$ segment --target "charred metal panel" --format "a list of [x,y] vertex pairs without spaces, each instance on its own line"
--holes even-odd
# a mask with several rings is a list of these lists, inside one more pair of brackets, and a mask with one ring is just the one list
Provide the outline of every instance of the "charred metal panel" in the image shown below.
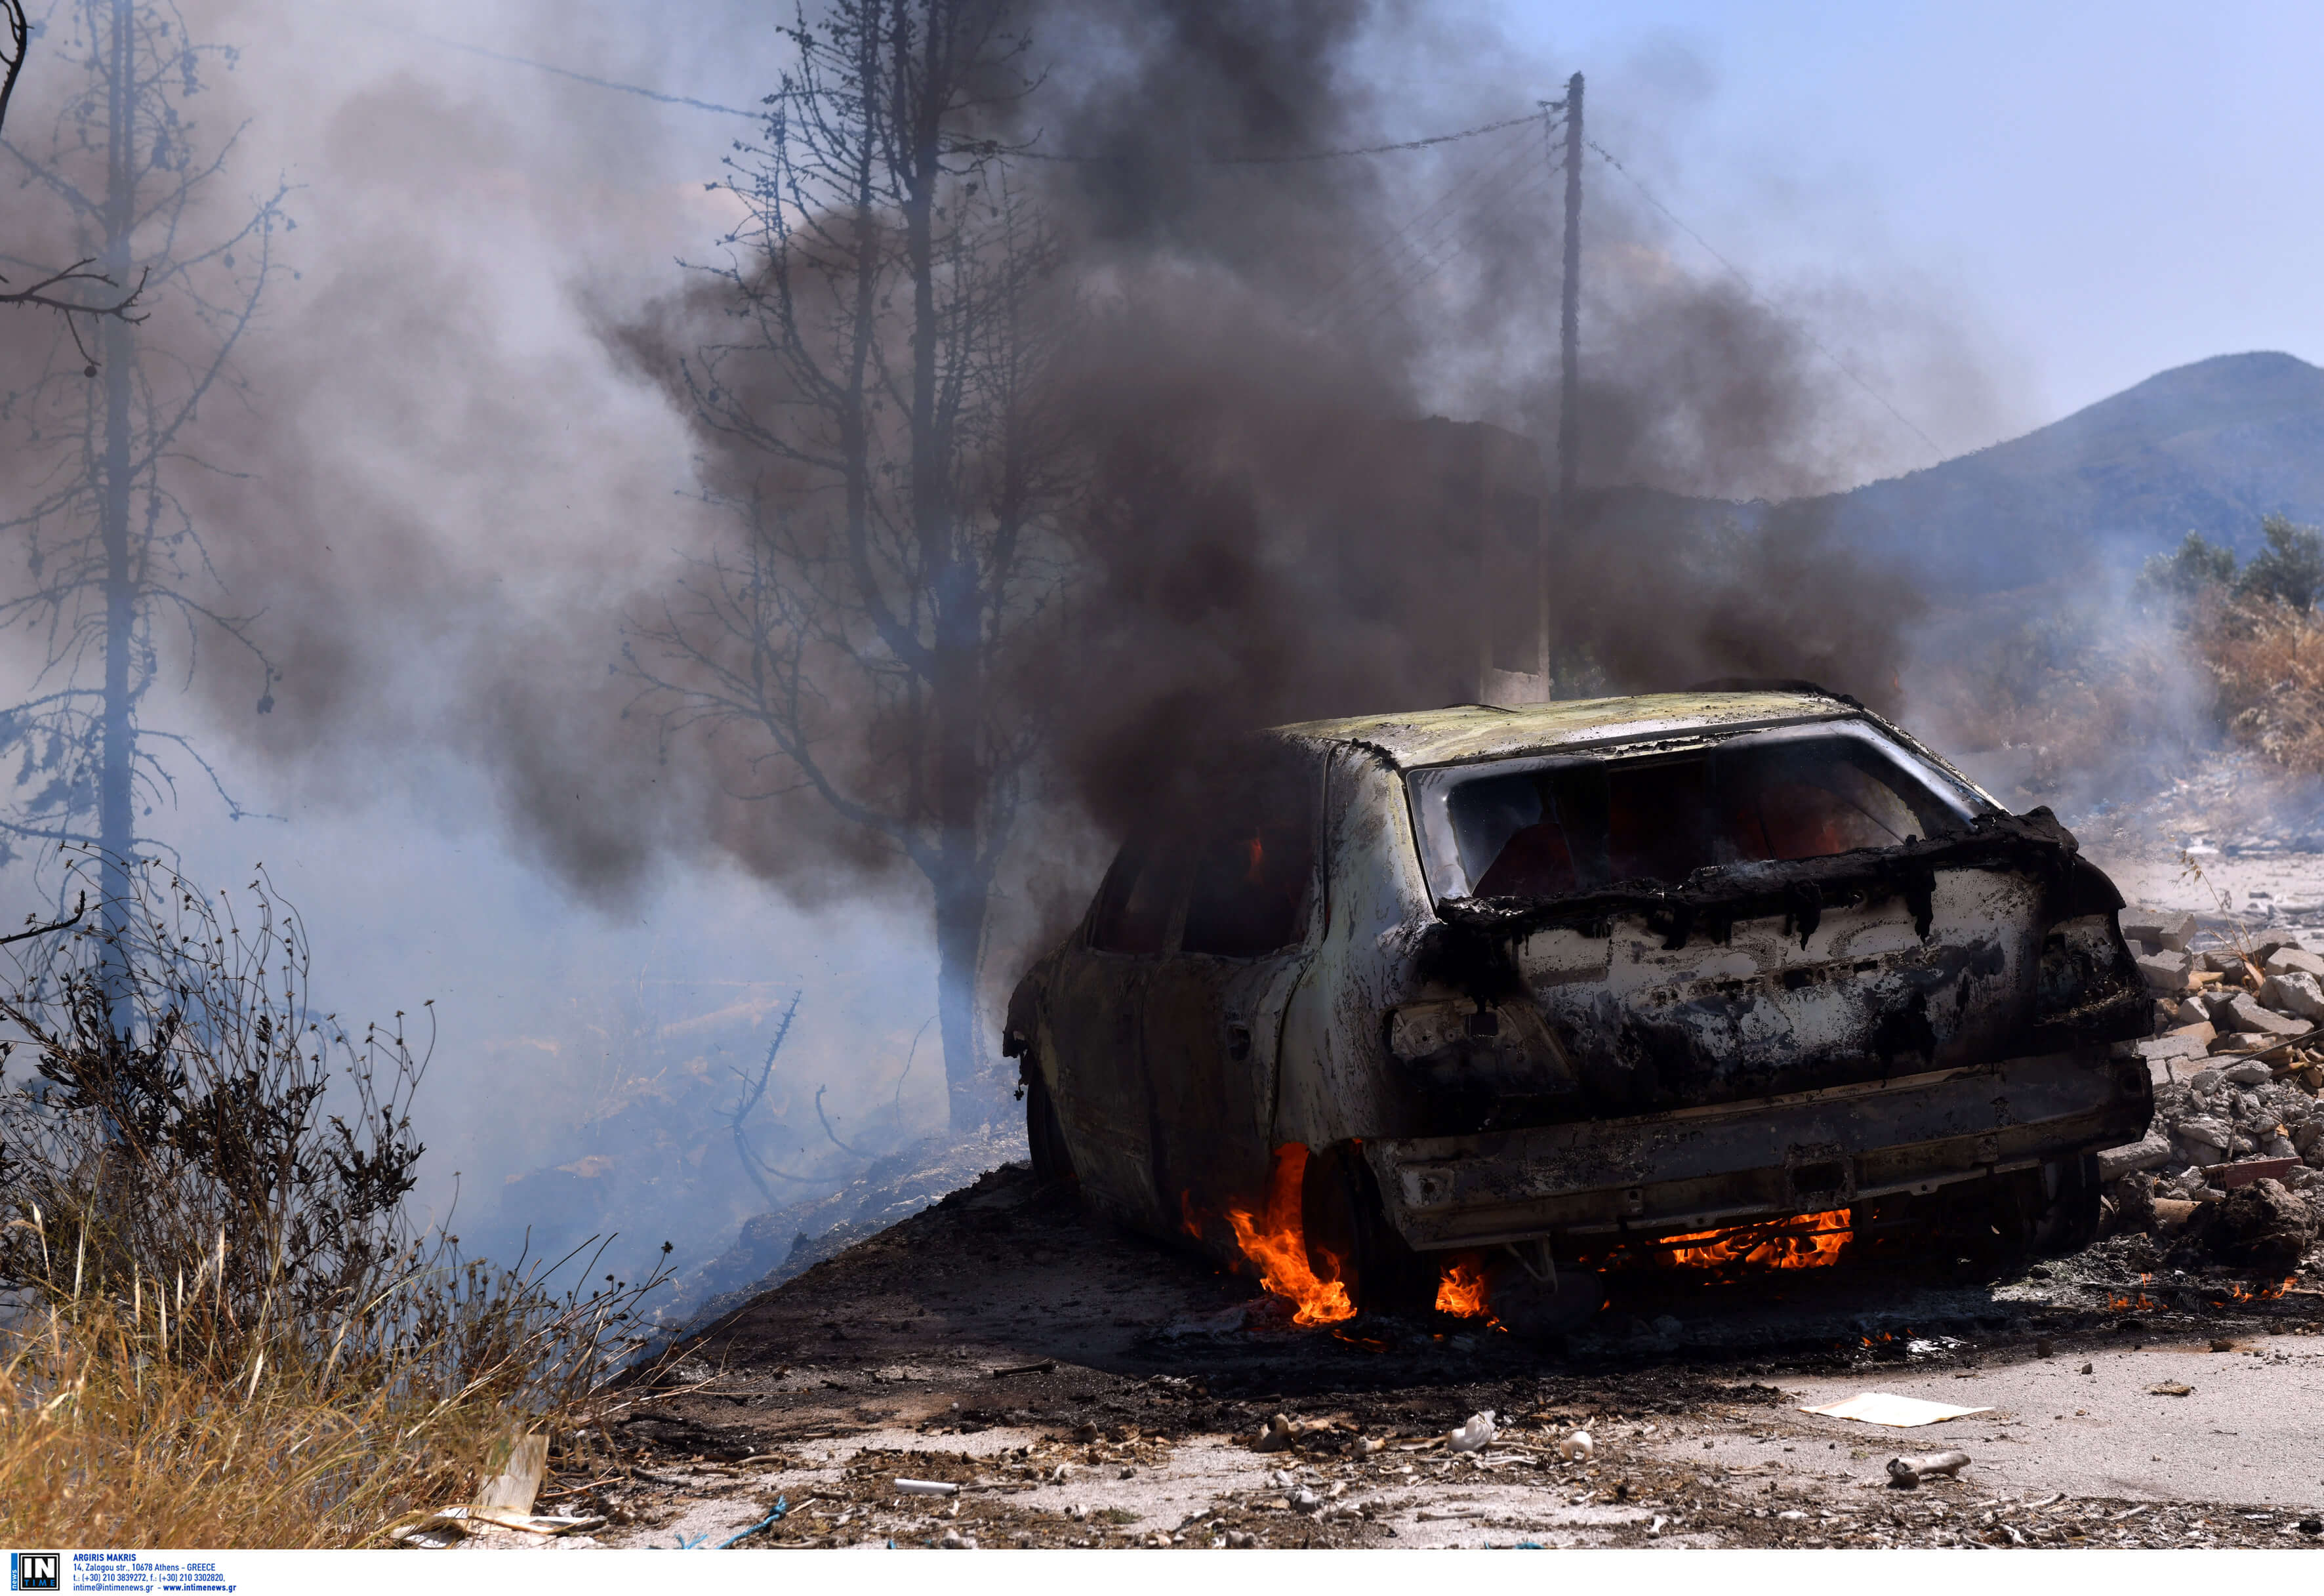
[[[1912,1076],[1757,1102],[1616,1120],[1598,1120],[1498,1135],[1379,1141],[1366,1148],[1394,1222],[1416,1247],[1472,1246],[1552,1233],[1682,1228],[1849,1203],[1895,1191],[1916,1191],[2080,1152],[2102,1137],[2139,1135],[2152,1109],[2143,1071],[2122,1071],[2095,1049]],[[1813,1172],[1813,1190],[1803,1185],[1802,1171]]]
[[1381,1134],[1405,1124],[1404,1102],[1382,1075],[1382,1015],[1407,992],[1410,937],[1430,918],[1425,887],[1414,851],[1399,773],[1373,748],[1342,744],[1331,748],[1325,780],[1325,853],[1330,861],[1327,914],[1312,967],[1286,1014],[1273,1139],[1322,1148],[1354,1137]]
[[2077,856],[2071,836],[2041,810],[2028,816],[1986,816],[1961,835],[1817,859],[1702,872],[1675,889],[1639,884],[1562,900],[1448,900],[1425,937],[1422,969],[1443,986],[1483,1004],[1536,1005],[1579,1082],[1579,1098],[1565,1105],[1538,1097],[1531,1073],[1512,1075],[1507,1102],[1480,1115],[1477,1097],[1437,1097],[1411,1105],[1422,1134],[1462,1134],[1581,1117],[1631,1115],[1856,1083],[2117,1038],[2144,1023],[2141,987],[2109,913],[2055,924],[2061,909],[2089,909],[2105,881]]
[[[1587,987],[1555,979],[1530,986],[1582,1079],[1589,1112],[1636,1113],[1836,1084],[1977,1061],[2018,1050],[2033,1021],[2031,973],[2040,945],[2039,885],[2015,875],[1966,872],[1939,877],[1928,940],[1917,935],[1909,909],[1895,899],[1832,910],[1805,936],[1779,918],[1738,924],[1726,943],[1671,949],[1642,916],[1623,917],[1611,925],[1605,975]],[[1530,937],[1517,955],[1528,976]]]

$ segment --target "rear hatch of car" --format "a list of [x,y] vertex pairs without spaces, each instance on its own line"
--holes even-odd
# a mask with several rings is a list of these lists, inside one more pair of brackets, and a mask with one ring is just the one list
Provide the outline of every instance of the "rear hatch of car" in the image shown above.
[[2144,996],[2113,918],[2120,899],[2048,815],[2006,816],[1942,764],[1867,718],[1850,716],[1409,771],[1406,789],[1438,917],[1421,964],[1428,992],[1391,1016],[1389,1045],[1424,1135],[1465,1135],[1671,1111],[1877,1082],[2143,1034]]

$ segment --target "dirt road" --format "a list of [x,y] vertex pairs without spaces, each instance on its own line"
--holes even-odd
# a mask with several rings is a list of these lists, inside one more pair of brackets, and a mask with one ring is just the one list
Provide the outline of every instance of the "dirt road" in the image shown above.
[[[2139,1279],[2116,1242],[2002,1280],[1859,1264],[1725,1286],[1670,1276],[1614,1285],[1614,1304],[1591,1330],[1550,1351],[1458,1318],[1298,1328],[1245,1279],[1092,1220],[1016,1165],[819,1265],[696,1336],[656,1387],[634,1388],[610,1419],[618,1465],[567,1452],[558,1505],[604,1513],[611,1522],[583,1544],[773,1546],[2061,1545],[2315,1545],[2324,1531],[2324,1298],[2304,1275],[2273,1299],[2236,1301],[2231,1280]],[[1800,1411],[1872,1389],[1986,1410],[1919,1429],[1887,1429]],[[1960,1479],[1892,1488],[1888,1457],[1953,1448],[1971,1454]],[[1451,1451],[1444,1432],[1489,1408],[1499,1435],[1480,1453]],[[1252,1444],[1277,1412],[1297,1430],[1282,1451]],[[1595,1444],[1587,1461],[1561,1459],[1555,1443],[1582,1428]],[[958,1494],[907,1494],[899,1478],[959,1485]]]

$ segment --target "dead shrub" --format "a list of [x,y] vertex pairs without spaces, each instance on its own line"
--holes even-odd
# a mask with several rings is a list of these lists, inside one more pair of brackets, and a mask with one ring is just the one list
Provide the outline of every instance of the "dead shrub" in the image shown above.
[[[426,1066],[401,1027],[353,1033],[309,1004],[308,943],[297,916],[259,875],[237,908],[149,862],[134,868],[134,900],[27,942],[0,999],[0,1286],[12,1295],[15,1318],[0,1370],[0,1523],[27,1538],[82,1545],[311,1545],[360,1543],[394,1514],[460,1490],[512,1416],[575,1434],[587,1425],[592,1394],[636,1342],[638,1304],[666,1275],[630,1284],[581,1264],[582,1285],[554,1288],[579,1255],[503,1267],[460,1256],[455,1236],[413,1232],[402,1206],[421,1153],[409,1113]],[[67,861],[67,892],[100,876],[90,858]]]
[[2324,773],[2324,627],[2313,611],[2274,599],[2230,596],[2214,588],[2186,606],[2181,623],[2191,649],[2206,670],[2214,689],[2216,717],[2229,737],[2287,770],[2306,774]]

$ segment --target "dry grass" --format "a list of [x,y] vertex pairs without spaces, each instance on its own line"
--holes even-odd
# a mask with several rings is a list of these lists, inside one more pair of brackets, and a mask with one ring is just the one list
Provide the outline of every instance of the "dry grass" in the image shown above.
[[591,1388],[614,1351],[634,1293],[554,1296],[532,1279],[472,1264],[407,1280],[397,1334],[381,1336],[377,1309],[327,1351],[222,1319],[199,1265],[172,1287],[143,1284],[124,1305],[114,1294],[60,1292],[6,1335],[0,1364],[0,1537],[23,1544],[224,1547],[339,1547],[374,1545],[399,1516],[469,1499],[484,1459],[512,1427],[549,1429],[568,1456],[590,1453]]
[[409,1111],[426,1064],[396,1025],[353,1035],[309,1004],[306,936],[262,877],[247,890],[244,913],[146,863],[124,873],[90,861],[67,884],[126,876],[134,891],[38,933],[0,989],[0,1063],[30,1063],[0,1088],[0,1527],[28,1543],[285,1547],[365,1545],[401,1513],[465,1500],[491,1447],[515,1424],[576,1435],[612,1366],[638,1342],[637,1306],[667,1279],[659,1267],[635,1286],[599,1273],[600,1252],[502,1268],[464,1257],[442,1230],[416,1234],[402,1206],[420,1153]]
[[2217,717],[2228,736],[2290,771],[2324,774],[2324,624],[2314,613],[2273,601],[2225,598],[2211,595],[2194,607],[2186,618],[2187,637],[2215,686]]
[[364,1545],[401,1511],[464,1499],[499,1412],[487,1403],[412,1410],[383,1390],[363,1391],[346,1379],[260,1367],[247,1382],[227,1382],[199,1362],[152,1358],[151,1342],[101,1305],[76,1318],[55,1313],[43,1327],[23,1335],[0,1373],[0,1533],[15,1543],[93,1546],[325,1547]]

